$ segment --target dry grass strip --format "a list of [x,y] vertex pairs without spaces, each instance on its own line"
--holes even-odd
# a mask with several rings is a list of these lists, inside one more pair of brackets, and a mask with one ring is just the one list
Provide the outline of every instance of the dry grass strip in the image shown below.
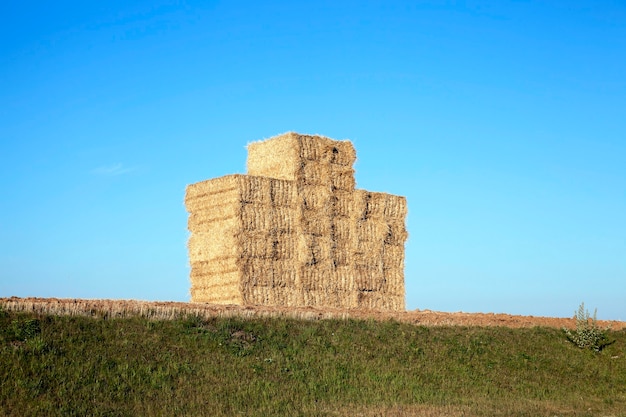
[[[154,301],[81,299],[35,298],[0,298],[0,307],[6,311],[27,312],[41,314],[91,316],[105,318],[143,317],[156,320],[170,320],[192,315],[204,318],[223,317],[255,318],[266,317],[276,317],[309,320],[339,319],[344,320],[373,320],[382,321],[391,320],[425,326],[499,326],[517,328],[537,326],[574,329],[577,323],[574,317],[568,318],[541,317],[486,313],[452,313],[423,310],[396,312],[356,309],[292,307],[250,306]],[[626,322],[598,320],[597,324],[602,327],[611,326],[612,331],[626,329]]]

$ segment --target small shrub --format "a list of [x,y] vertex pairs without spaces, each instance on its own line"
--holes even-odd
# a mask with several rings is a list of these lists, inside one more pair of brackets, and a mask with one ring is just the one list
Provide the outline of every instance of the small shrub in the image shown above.
[[40,324],[39,320],[32,318],[28,319],[22,320],[13,320],[11,324],[12,329],[13,333],[15,339],[21,341],[25,341],[37,335],[41,332]]
[[589,311],[584,308],[584,301],[575,312],[576,324],[576,331],[571,331],[568,329],[564,329],[567,339],[582,349],[588,349],[598,352],[614,342],[608,339],[607,331],[611,328],[601,329],[597,324],[596,316],[597,312],[597,309],[594,310],[593,318],[589,316]]

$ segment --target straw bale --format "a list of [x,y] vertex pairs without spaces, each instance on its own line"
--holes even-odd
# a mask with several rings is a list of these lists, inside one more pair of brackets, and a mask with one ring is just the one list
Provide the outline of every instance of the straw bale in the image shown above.
[[204,212],[209,216],[216,217],[214,210],[222,206],[226,206],[236,204],[238,204],[240,200],[238,190],[231,190],[223,193],[206,194],[192,199],[187,199],[186,205],[187,211],[191,213]]
[[390,310],[395,311],[400,310],[404,310],[404,296],[395,296],[373,291],[369,292],[360,292],[358,298],[359,298],[358,303],[360,308],[380,310]]
[[355,288],[362,291],[382,291],[385,281],[382,275],[382,269],[374,268],[370,268],[362,266],[356,266],[354,270]]
[[231,200],[236,200],[239,194],[236,175],[232,175],[204,181],[186,186],[185,203],[187,210],[191,212],[195,208],[204,208],[216,201]]
[[348,291],[352,291],[356,289],[354,275],[355,277],[355,271],[353,266],[341,265],[334,268],[333,275],[333,279],[338,290]]
[[284,301],[283,302],[284,297],[281,291],[277,291],[275,288],[269,287],[258,287],[261,293],[266,304],[275,306],[278,305],[283,305]]
[[331,256],[330,258],[331,240],[329,236],[318,236],[307,234],[301,234],[298,238],[298,246],[297,251],[298,255],[297,259],[300,265],[310,266],[321,265],[325,266],[330,264]]
[[290,181],[275,179],[270,179],[270,196],[271,204],[276,207],[295,207],[298,203],[298,197],[297,190],[293,183]]
[[353,210],[353,194],[351,191],[339,190],[333,190],[330,200],[332,212],[334,217],[348,217],[352,216]]
[[246,290],[244,290],[246,295],[246,300],[248,304],[267,305],[271,306],[279,304],[277,301],[277,294],[272,288],[268,287],[262,287],[254,286],[256,287],[251,287]]
[[190,291],[192,301],[202,303],[225,304],[234,304],[241,305],[243,302],[243,298],[241,293],[236,286],[225,286],[218,295],[213,289],[202,287],[192,287]]
[[378,218],[376,219],[384,218],[385,196],[383,193],[377,193],[360,190],[355,190],[354,197],[354,216],[362,220],[367,220],[373,218]]
[[306,186],[299,189],[302,208],[308,210],[324,210],[330,216],[332,205],[332,193],[329,187],[323,186]]
[[295,207],[284,207],[286,206],[274,207],[257,204],[243,204],[240,208],[241,219],[243,230],[251,232],[260,231],[267,231],[287,233],[295,232],[297,229],[298,212]]
[[287,207],[274,207],[272,210],[271,221],[271,225],[270,229],[274,232],[281,233],[295,233],[298,228],[298,212],[295,208]]
[[248,174],[293,181],[295,180],[300,169],[300,145],[298,141],[298,135],[294,133],[288,133],[267,140],[248,144],[247,170]]
[[346,166],[350,166],[356,161],[356,151],[350,141],[337,141],[326,137],[315,135],[298,135],[301,142],[301,158],[308,160],[321,161]]
[[222,257],[224,258],[219,258],[208,261],[196,261],[191,263],[191,272],[190,276],[192,280],[202,277],[228,273],[238,272],[240,270],[239,265],[238,258],[232,257]]
[[239,184],[241,195],[241,201],[245,203],[258,203],[271,206],[270,179],[256,176],[238,176]]
[[384,268],[391,268],[404,269],[404,247],[400,245],[384,245],[383,248],[382,259],[382,263]]
[[267,286],[247,286],[242,291],[242,297],[246,305],[258,305],[281,306],[298,306],[302,305],[302,292],[297,292],[290,288],[282,288]]
[[387,310],[405,310],[404,301],[404,296],[396,296],[374,291],[362,291],[358,293],[358,307],[366,309]]
[[187,226],[189,231],[194,232],[219,233],[223,228],[230,229],[234,229],[238,228],[240,224],[239,213],[239,207],[231,205],[218,206],[216,212],[204,211],[198,211],[190,213]]
[[335,241],[335,244],[331,248],[330,254],[333,266],[335,267],[346,266],[351,265],[353,257],[351,250],[351,246],[349,242],[339,242]]
[[342,308],[353,308],[357,307],[357,291],[336,291],[337,301],[337,305]]
[[213,276],[209,279],[200,279],[192,281],[191,290],[191,294],[193,302],[205,302],[223,304],[240,304],[242,300],[239,284],[240,280],[240,272],[232,272]]
[[[235,271],[233,272],[224,272],[213,275],[197,276],[198,279],[194,279],[191,283],[194,288],[196,287],[201,288],[210,289],[219,295],[221,290],[233,286],[238,287],[241,282],[241,271]],[[211,279],[207,281],[207,277]]]
[[361,190],[355,190],[353,196],[352,216],[363,219],[375,218],[380,219],[396,219],[404,221],[407,213],[406,202],[406,198],[399,196],[392,195],[384,193],[372,192]]
[[396,295],[400,295],[404,296],[405,287],[404,283],[404,279],[403,268],[384,268],[383,273],[387,286],[387,291],[391,294]]
[[329,171],[329,175],[331,190],[353,191],[356,185],[353,168],[335,164],[330,164]]
[[401,294],[393,295],[389,295],[386,300],[387,306],[385,307],[389,310],[404,311],[405,309],[405,294],[403,293]]
[[303,305],[306,306],[322,306],[317,291],[312,291],[308,290],[310,291],[304,291],[303,294]]
[[291,132],[260,142],[248,144],[248,155],[247,164],[248,174],[253,175],[295,181],[299,183],[314,184],[323,184],[330,185],[330,165],[344,166],[351,167],[356,159],[356,153],[352,144],[348,141],[335,141],[318,135],[301,135]]
[[346,308],[357,308],[358,306],[358,292],[356,291],[346,291],[340,294],[343,294],[342,301],[343,299],[343,307]]
[[362,308],[373,309],[381,309],[383,304],[381,298],[379,294],[373,291],[357,291],[357,301],[358,307]]
[[335,307],[338,305],[332,302],[331,296],[326,291],[320,290],[310,290],[303,293],[303,302],[304,306],[327,307]]
[[309,234],[317,236],[326,236],[330,237],[332,229],[331,226],[331,216],[326,212],[319,210],[303,210],[301,214],[300,225],[300,232],[304,234]]
[[294,233],[279,233],[271,234],[272,253],[271,258],[276,261],[291,260],[295,259],[299,241],[297,235]]
[[346,140],[340,141],[331,141],[330,147],[331,145],[332,147],[330,152],[331,156],[330,161],[332,164],[352,167],[356,159],[356,151],[353,145],[350,141]]
[[352,198],[350,210],[350,217],[355,219],[366,220],[369,218],[368,208],[368,204],[370,197],[371,193],[364,190],[360,190],[356,189],[352,194]]
[[384,243],[382,242],[371,240],[353,240],[352,245],[352,253],[354,257],[354,262],[359,263],[360,257],[375,259],[376,257],[376,261],[380,260],[382,262],[383,247]]
[[352,219],[339,217],[334,217],[332,220],[332,237],[338,242],[343,242],[347,243],[352,241],[352,239],[356,237],[356,224]]
[[254,233],[251,232],[239,235],[237,244],[241,247],[240,251],[241,257],[245,259],[252,258],[257,258],[272,259],[274,256],[274,247],[275,249],[274,240],[269,233],[262,232]]
[[358,268],[363,269],[367,269],[379,271],[380,277],[382,277],[383,263],[382,256],[384,251],[373,251],[359,252],[357,251],[351,252],[352,258],[352,262],[348,265],[356,270]]
[[292,262],[282,261],[275,261],[272,263],[273,275],[273,285],[276,287],[280,287],[283,291],[288,288],[292,288],[296,285],[298,273],[297,269]]
[[387,245],[392,245],[397,246],[404,245],[405,241],[407,240],[408,234],[406,230],[404,222],[397,219],[392,219],[387,222],[388,229],[386,237],[384,239],[384,243]]
[[369,220],[358,221],[356,222],[355,229],[356,239],[360,241],[383,243],[389,233],[389,227],[386,222],[375,219],[367,219]]
[[385,211],[389,200],[388,198],[389,194],[371,192],[367,197],[367,205],[366,209],[368,218],[375,218],[379,219],[381,218],[385,218]]
[[311,290],[303,292],[303,304],[306,306],[326,307],[343,308],[353,308],[357,306],[357,292],[339,291],[331,291],[331,292],[321,289],[319,290]]
[[326,138],[318,136],[304,135],[300,135],[299,137],[301,148],[300,156],[304,159],[312,161],[319,161],[330,162],[331,155],[329,145],[329,140]]
[[281,288],[281,292],[284,302],[284,306],[304,306],[303,297],[303,292],[297,283],[294,287],[289,287]]
[[272,223],[273,211],[270,206],[255,204],[243,204],[240,209],[241,223],[244,231],[267,231],[271,229]]
[[405,297],[404,293],[398,295],[384,294],[383,299],[383,309],[386,310],[401,311],[405,310]]
[[300,268],[300,281],[301,287],[305,292],[311,290],[319,290],[324,289],[328,291],[335,289],[332,271],[330,267],[326,265],[322,266],[308,266]]
[[407,215],[407,201],[405,197],[388,194],[385,194],[385,200],[384,217],[388,219],[397,219],[403,223]]
[[273,272],[271,262],[269,262],[264,259],[258,258],[248,258],[243,260],[242,265],[242,271],[245,278],[242,282],[242,286],[273,286]]
[[247,203],[272,204],[270,189],[271,179],[262,177],[246,176],[238,174],[234,174],[189,185],[186,190],[185,203],[186,207],[189,212],[195,212],[199,210],[212,210],[215,206],[238,202]]
[[[242,217],[244,227],[248,230],[268,230],[273,226],[268,223],[274,220],[274,212],[268,209],[272,208],[285,210],[289,207],[296,208],[296,201],[292,187],[286,187],[283,181],[272,181],[278,185],[274,188],[274,202],[267,191],[271,189],[272,180],[251,177],[232,176],[212,180],[219,184],[233,185],[236,187],[228,191],[228,198],[216,191],[210,194],[200,194],[194,191],[196,197],[187,199],[190,214],[188,222],[189,231],[207,231],[207,223],[235,217]],[[263,188],[267,195],[261,195],[254,188]],[[195,205],[199,198],[203,198],[204,205]],[[214,185],[204,181],[203,186],[211,185],[211,190],[215,191]],[[281,219],[288,219],[288,215],[283,215]],[[187,190],[193,189],[190,185]]]
[[309,161],[306,163],[302,164],[296,180],[297,185],[311,186],[315,186],[315,185],[328,187],[330,190],[331,180],[330,165],[326,163],[315,161]]
[[189,258],[192,263],[198,261],[207,261],[228,256],[239,256],[238,245],[238,240],[235,235],[233,230],[225,227],[221,233],[193,233],[190,237],[188,241]]

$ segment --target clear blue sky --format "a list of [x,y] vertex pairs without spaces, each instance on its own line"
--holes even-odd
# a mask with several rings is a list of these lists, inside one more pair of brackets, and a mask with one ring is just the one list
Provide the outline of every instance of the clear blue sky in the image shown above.
[[626,3],[621,1],[479,2],[316,1],[312,2],[80,1],[2,1],[0,16],[0,295],[159,300],[189,300],[186,217],[183,201],[186,184],[245,171],[246,144],[290,130],[352,140],[357,150],[356,187],[407,196],[409,207],[405,273],[408,309],[570,316],[582,301],[601,318],[626,320]]

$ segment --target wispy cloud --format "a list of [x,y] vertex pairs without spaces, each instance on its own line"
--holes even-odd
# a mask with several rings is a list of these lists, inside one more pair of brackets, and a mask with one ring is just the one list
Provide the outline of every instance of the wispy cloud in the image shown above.
[[92,174],[100,176],[105,176],[110,177],[123,175],[132,172],[136,170],[136,168],[130,167],[126,167],[121,163],[117,163],[115,164],[106,166],[102,166],[94,169],[91,172]]

